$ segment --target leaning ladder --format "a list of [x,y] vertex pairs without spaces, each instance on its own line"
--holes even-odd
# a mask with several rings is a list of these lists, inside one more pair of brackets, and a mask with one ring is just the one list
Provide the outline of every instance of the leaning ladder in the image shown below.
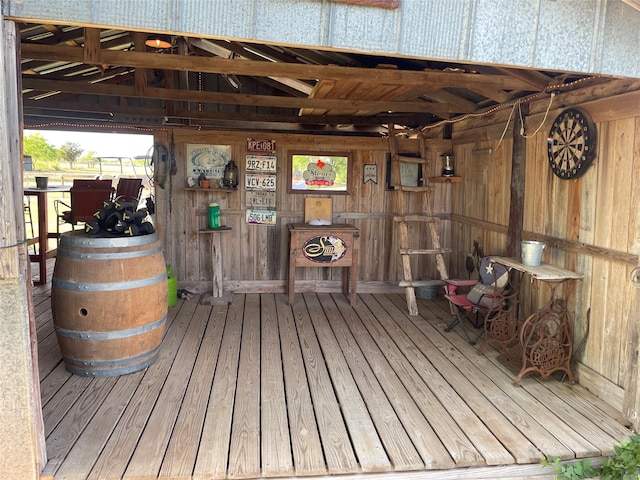
[[[449,278],[443,254],[451,250],[441,248],[437,225],[439,219],[433,215],[433,191],[432,186],[428,181],[428,174],[431,170],[431,158],[423,134],[418,136],[420,152],[420,158],[399,155],[395,125],[389,125],[389,141],[391,157],[391,176],[394,185],[395,195],[395,210],[397,214],[394,218],[394,222],[397,226],[397,235],[402,268],[403,280],[399,282],[399,286],[404,287],[408,310],[410,315],[414,316],[418,315],[415,287],[437,285],[441,285],[442,281]],[[435,255],[437,269],[440,275],[441,280],[414,280],[411,268],[411,259],[412,255]],[[422,222],[427,223],[432,249],[414,249],[409,247],[408,222]],[[401,175],[400,162],[417,163],[422,165],[423,179],[423,186],[403,186],[400,181]],[[423,214],[418,215],[406,213],[406,192],[423,192]]]

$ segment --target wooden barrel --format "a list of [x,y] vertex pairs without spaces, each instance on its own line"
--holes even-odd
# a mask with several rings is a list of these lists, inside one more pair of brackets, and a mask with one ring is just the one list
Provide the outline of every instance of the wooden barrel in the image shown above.
[[167,313],[167,273],[158,233],[133,237],[93,238],[81,231],[62,233],[53,275],[51,299],[54,327],[66,367],[72,373],[88,376],[112,376],[126,374],[143,369],[156,360],[163,337]]

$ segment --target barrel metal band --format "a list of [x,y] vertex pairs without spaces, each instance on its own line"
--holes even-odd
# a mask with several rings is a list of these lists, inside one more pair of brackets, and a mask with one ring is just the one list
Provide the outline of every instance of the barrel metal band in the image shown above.
[[[65,356],[64,359],[68,370],[73,373],[78,375],[98,377],[123,375],[135,372],[143,369],[154,363],[158,356],[160,345],[153,349],[140,355],[133,357],[120,360],[91,362],[78,360]],[[112,367],[138,360],[138,362],[118,368]],[[103,368],[102,370],[93,370],[94,367]]]
[[66,281],[54,277],[52,280],[52,285],[65,290],[89,292],[90,291],[114,291],[131,289],[149,286],[167,280],[167,274],[165,270],[162,273],[155,276],[136,280],[125,281],[105,283],[81,283]]
[[100,253],[84,253],[80,251],[73,251],[62,249],[58,251],[57,256],[62,256],[75,259],[104,260],[109,260],[128,259],[149,256],[161,252],[163,247],[158,246],[152,249],[126,252]]
[[64,337],[83,340],[111,340],[125,338],[148,332],[160,327],[165,323],[167,316],[165,315],[160,319],[152,323],[130,329],[122,330],[118,330],[107,332],[88,332],[68,329],[55,325],[54,326],[56,333]]
[[129,237],[94,237],[61,235],[60,245],[65,246],[79,246],[95,248],[108,248],[119,247],[124,248],[134,246],[148,245],[158,240],[158,235],[156,231],[152,234]]

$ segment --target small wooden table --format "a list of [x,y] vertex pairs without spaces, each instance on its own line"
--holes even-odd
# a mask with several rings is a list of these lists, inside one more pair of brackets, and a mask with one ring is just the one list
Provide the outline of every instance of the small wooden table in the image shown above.
[[295,289],[295,267],[343,267],[343,293],[349,296],[351,306],[355,306],[358,268],[359,230],[352,225],[344,224],[336,224],[319,226],[302,223],[289,224],[290,240],[289,271],[288,282],[288,299],[289,305],[293,304]]
[[46,283],[47,275],[46,262],[47,258],[53,258],[56,254],[56,249],[48,249],[48,239],[57,236],[49,231],[48,222],[48,193],[59,192],[69,192],[72,186],[50,186],[45,189],[30,187],[24,188],[24,196],[35,196],[37,200],[38,220],[38,253],[34,255],[30,255],[30,260],[39,264],[39,280],[33,284],[38,285],[42,285]]
[[544,263],[538,266],[531,266],[523,264],[519,258],[492,257],[491,262],[500,264],[524,274],[528,275],[533,279],[548,283],[551,288],[551,297],[549,303],[544,307],[526,318],[522,323],[519,329],[518,342],[498,357],[507,364],[516,365],[519,370],[513,384],[519,385],[521,378],[530,373],[538,373],[543,378],[547,378],[556,371],[565,371],[571,384],[575,382],[571,369],[571,364],[573,352],[573,326],[569,316],[566,298],[557,298],[556,290],[559,285],[566,281],[583,279],[582,274]]
[[205,229],[199,230],[198,234],[211,234],[211,250],[212,272],[212,295],[203,298],[201,303],[205,305],[210,305],[218,303],[223,303],[222,298],[224,296],[223,289],[223,278],[220,239],[220,233],[233,230],[229,227],[223,226],[216,229]]

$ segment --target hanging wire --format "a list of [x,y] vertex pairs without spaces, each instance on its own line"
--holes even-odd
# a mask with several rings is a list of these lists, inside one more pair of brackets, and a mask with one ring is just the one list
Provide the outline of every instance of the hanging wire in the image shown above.
[[521,102],[518,102],[518,107],[521,125],[522,125],[520,132],[521,136],[525,138],[533,138],[540,130],[545,123],[553,101],[553,99],[555,96],[555,92],[551,92],[550,97],[549,103],[545,112],[544,117],[537,129],[530,135],[526,135],[524,131],[524,122],[521,107]]
[[427,130],[439,127],[446,124],[453,124],[471,118],[480,118],[510,107],[515,108],[520,103],[528,103],[538,98],[548,94],[554,94],[573,87],[590,80],[601,78],[600,74],[583,78],[564,84],[557,84],[549,85],[541,91],[519,99],[494,106],[483,112],[465,114],[459,117],[452,119],[447,119],[422,127],[421,130],[423,132]]
[[499,140],[496,146],[496,149],[500,146],[506,134],[508,128],[511,121],[511,119],[515,110],[516,105],[514,104],[509,116],[507,122]]

